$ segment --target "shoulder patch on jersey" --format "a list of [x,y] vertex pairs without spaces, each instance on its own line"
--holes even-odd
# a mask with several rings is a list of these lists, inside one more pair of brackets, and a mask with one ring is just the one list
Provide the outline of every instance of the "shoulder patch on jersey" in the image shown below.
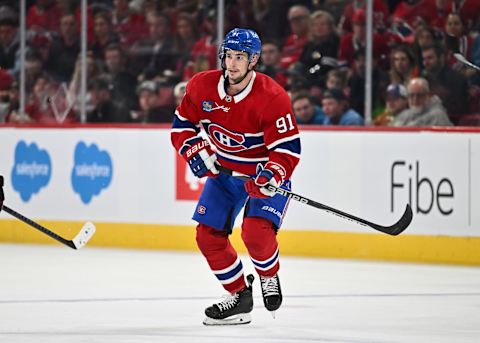
[[212,110],[213,105],[213,101],[208,101],[204,100],[203,102],[202,100],[202,110],[207,112],[211,112]]
[[215,110],[221,110],[224,112],[228,112],[230,108],[223,105],[219,105],[215,102],[210,100],[203,100],[202,103],[202,110],[207,112],[211,112]]

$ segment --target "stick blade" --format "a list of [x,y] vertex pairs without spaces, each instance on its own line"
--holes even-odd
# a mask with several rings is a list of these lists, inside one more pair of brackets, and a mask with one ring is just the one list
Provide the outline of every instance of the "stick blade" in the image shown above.
[[96,231],[95,225],[91,222],[86,222],[80,231],[72,241],[74,245],[77,250],[83,247],[89,241]]
[[379,226],[374,229],[376,229],[383,232],[393,236],[396,236],[403,232],[410,224],[413,218],[413,213],[411,208],[409,204],[407,204],[404,212],[402,216],[396,223],[389,227],[381,227]]

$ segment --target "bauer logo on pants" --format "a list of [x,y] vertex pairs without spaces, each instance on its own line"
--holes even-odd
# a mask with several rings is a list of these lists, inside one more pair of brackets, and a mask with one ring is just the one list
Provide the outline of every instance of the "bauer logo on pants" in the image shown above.
[[14,157],[14,164],[11,177],[13,188],[20,193],[21,198],[24,202],[28,202],[31,199],[32,195],[38,193],[42,187],[45,187],[49,182],[51,178],[51,160],[47,151],[39,148],[35,142],[28,145],[22,140],[16,145]]
[[113,174],[113,168],[111,158],[107,151],[99,149],[96,144],[88,146],[83,142],[79,142],[75,148],[74,157],[74,165],[72,169],[71,179],[73,190],[80,195],[80,197],[83,203],[87,204],[92,200],[93,196],[99,195],[101,191],[109,186],[111,182]]

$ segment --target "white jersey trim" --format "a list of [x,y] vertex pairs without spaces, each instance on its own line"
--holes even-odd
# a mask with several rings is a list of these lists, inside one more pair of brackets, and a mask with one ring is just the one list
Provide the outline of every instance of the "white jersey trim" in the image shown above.
[[[256,77],[256,72],[252,70],[252,77],[245,89],[238,94],[233,96],[234,102],[237,103],[244,99],[245,98],[249,95],[253,87],[253,84]],[[219,97],[223,100],[227,95],[225,91],[224,86],[225,78],[223,74],[222,74],[217,85],[217,89]]]
[[247,137],[259,137],[264,136],[264,133],[262,132],[258,132],[260,133],[245,133],[243,134]]
[[194,129],[190,128],[173,128],[172,127],[171,132],[175,133],[179,133],[187,131],[190,131],[196,133],[198,132]]

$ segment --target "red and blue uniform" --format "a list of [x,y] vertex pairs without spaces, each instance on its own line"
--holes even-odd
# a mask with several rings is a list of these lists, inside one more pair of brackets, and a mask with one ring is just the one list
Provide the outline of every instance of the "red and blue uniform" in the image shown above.
[[[225,80],[221,70],[197,73],[188,83],[185,96],[176,111],[171,136],[174,147],[180,153],[193,142],[199,139],[199,134],[202,128],[216,150],[218,162],[223,166],[246,175],[255,176],[258,164],[264,165],[268,162],[281,176],[283,182],[281,186],[290,190],[290,178],[300,158],[300,141],[298,129],[288,95],[278,84],[266,75],[254,72],[250,81],[244,90],[232,97],[225,92]],[[208,178],[193,217],[199,224],[197,228],[197,243],[214,273],[225,288],[233,293],[245,288],[242,264],[228,239],[236,217],[245,207],[242,228],[242,236],[255,268],[260,275],[267,276],[275,275],[279,267],[278,259],[279,255],[276,233],[280,226],[288,204],[287,199],[279,194],[269,198],[250,198],[244,188],[244,182],[224,174],[214,178]]]

